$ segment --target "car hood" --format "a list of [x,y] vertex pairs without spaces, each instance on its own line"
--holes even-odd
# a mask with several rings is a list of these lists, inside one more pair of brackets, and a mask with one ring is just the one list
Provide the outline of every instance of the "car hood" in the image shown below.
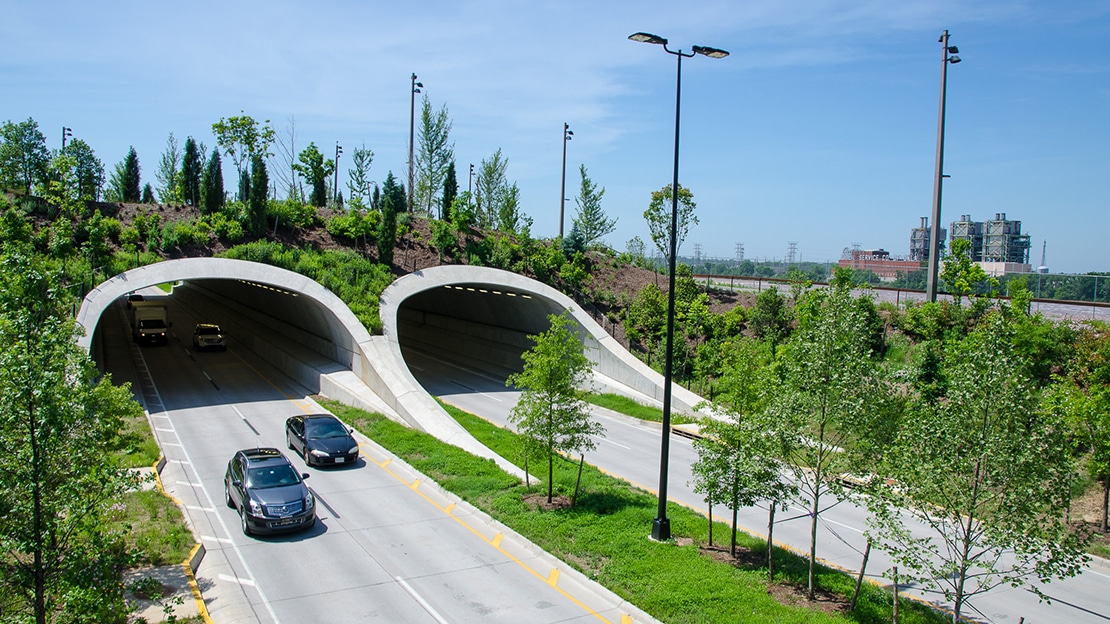
[[344,437],[324,438],[308,439],[307,444],[310,450],[318,450],[330,453],[345,453],[350,449],[358,445],[351,436],[342,436]]
[[307,487],[302,483],[299,484],[269,488],[257,489],[251,489],[250,494],[253,499],[263,505],[279,505],[302,501],[308,494]]

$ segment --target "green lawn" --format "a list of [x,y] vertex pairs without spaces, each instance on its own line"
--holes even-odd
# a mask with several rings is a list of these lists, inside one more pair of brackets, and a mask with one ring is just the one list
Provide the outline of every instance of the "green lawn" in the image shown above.
[[[324,407],[443,486],[663,622],[675,623],[756,622],[806,623],[837,622],[881,623],[891,621],[890,592],[867,584],[854,613],[825,612],[805,604],[787,607],[769,594],[765,568],[760,565],[731,564],[703,554],[703,547],[708,546],[708,525],[703,515],[672,503],[667,509],[675,542],[661,544],[648,539],[658,500],[654,496],[586,465],[576,507],[545,511],[527,503],[524,497],[545,491],[534,485],[530,490],[494,464],[383,417],[318,397]],[[523,465],[522,446],[515,434],[448,405],[450,413],[479,440],[510,461]],[[804,585],[806,560],[776,548],[776,585],[786,588]],[[819,573],[819,586],[831,596],[850,596],[855,579],[840,572],[822,568]],[[905,624],[946,622],[946,616],[908,600],[900,606],[900,621]],[[562,460],[556,462],[555,493],[569,498],[573,493],[578,463]],[[742,548],[764,552],[764,541],[742,534],[737,539]],[[546,463],[536,456],[528,461],[532,473],[545,479]],[[716,543],[727,542],[728,529],[718,522],[713,529]]]
[[[662,410],[658,408],[641,404],[627,397],[609,393],[603,394],[590,394],[585,397],[587,402],[605,408],[646,421],[657,422],[662,422]],[[692,423],[697,421],[682,414],[672,412],[672,424],[679,424]]]

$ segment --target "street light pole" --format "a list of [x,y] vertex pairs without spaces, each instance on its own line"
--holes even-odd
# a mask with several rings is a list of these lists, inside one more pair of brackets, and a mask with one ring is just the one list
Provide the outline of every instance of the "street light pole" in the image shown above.
[[413,213],[414,183],[414,130],[415,108],[415,94],[420,93],[423,86],[422,82],[417,82],[417,76],[414,72],[411,76],[410,111],[410,132],[408,172],[408,210]]
[[942,57],[937,139],[930,238],[930,249],[928,262],[926,296],[928,302],[935,302],[937,297],[937,284],[939,271],[941,207],[942,187],[944,178],[943,165],[946,107],[946,87],[947,65],[961,62],[960,56],[955,56],[959,51],[957,47],[948,45],[949,33],[946,29],[938,41],[942,43]]
[[679,186],[678,180],[681,85],[681,62],[684,57],[689,58],[699,54],[718,59],[727,57],[729,53],[720,49],[694,45],[691,53],[683,53],[681,49],[674,51],[667,47],[668,39],[647,33],[640,32],[629,36],[632,41],[662,45],[665,51],[677,57],[675,129],[673,180],[671,188],[672,202],[668,266],[669,275],[666,348],[664,372],[663,405],[659,484],[657,517],[653,521],[651,539],[658,541],[665,541],[671,538],[670,522],[666,515],[666,510],[669,463],[670,424],[671,418],[675,300],[675,282],[677,247],[677,225]]
[[62,133],[62,151],[64,152],[66,146],[67,138],[72,136],[72,129],[68,127],[63,126]]
[[567,142],[572,139],[574,133],[569,128],[569,124],[564,123],[562,162],[562,180],[560,206],[559,233],[560,240],[564,234],[564,208],[566,199],[565,194],[566,162]]
[[337,189],[339,168],[338,167],[339,158],[343,151],[341,146],[337,140],[336,144],[335,161],[335,167],[333,187],[333,204],[338,205],[338,193]]

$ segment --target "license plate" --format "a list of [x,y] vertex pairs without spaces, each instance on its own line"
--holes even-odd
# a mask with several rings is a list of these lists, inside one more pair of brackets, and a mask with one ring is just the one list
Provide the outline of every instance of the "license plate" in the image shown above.
[[270,523],[273,526],[284,526],[293,524],[297,523],[297,520],[292,518],[288,519],[285,519]]
[[344,457],[338,457],[334,459],[335,464],[336,463],[342,463],[346,460],[345,459]]

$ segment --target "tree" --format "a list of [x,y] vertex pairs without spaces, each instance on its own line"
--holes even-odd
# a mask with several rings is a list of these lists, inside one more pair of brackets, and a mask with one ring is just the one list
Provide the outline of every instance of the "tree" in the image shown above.
[[275,137],[278,150],[277,165],[270,168],[276,179],[286,190],[286,199],[304,202],[304,193],[300,187],[294,166],[297,161],[296,140],[296,124],[295,117],[291,115],[288,119],[285,131]]
[[781,356],[781,379],[775,387],[768,408],[779,456],[789,468],[799,489],[799,502],[808,508],[811,523],[807,596],[811,601],[815,597],[816,547],[819,521],[823,512],[822,497],[837,490],[835,475],[846,472],[857,472],[869,462],[876,447],[868,443],[878,438],[876,429],[883,423],[888,423],[886,401],[892,392],[880,379],[869,352],[865,325],[845,283],[828,289],[808,291],[797,312],[799,323]]
[[110,201],[130,203],[139,203],[142,197],[141,182],[141,170],[137,154],[132,146],[124,160],[116,164],[108,183],[107,199]]
[[350,205],[352,209],[362,209],[369,207],[373,190],[376,185],[369,179],[369,170],[373,161],[374,152],[364,146],[354,149],[352,155],[352,167],[348,171],[348,179],[347,186],[349,190]]
[[264,158],[257,154],[252,157],[251,172],[251,180],[252,184],[248,207],[249,220],[247,227],[251,234],[258,236],[264,231],[269,189],[269,180]]
[[9,189],[21,189],[30,195],[35,185],[45,181],[49,159],[45,138],[32,117],[18,124],[9,121],[0,126],[0,188]]
[[476,196],[476,226],[483,228],[491,228],[496,224],[501,205],[508,188],[506,173],[508,162],[499,148],[490,158],[481,161],[475,186]]
[[505,384],[522,389],[521,397],[510,413],[508,420],[519,427],[531,447],[541,452],[547,460],[547,499],[550,504],[553,499],[554,458],[557,453],[580,454],[596,447],[593,437],[603,435],[604,429],[601,424],[593,420],[583,395],[591,376],[591,363],[583,352],[583,347],[568,312],[561,315],[548,314],[550,326],[546,332],[528,337],[535,343],[532,349],[522,354],[523,370],[508,377]]
[[318,207],[324,207],[327,202],[327,180],[335,171],[335,162],[330,159],[326,159],[312,141],[299,155],[299,163],[294,165],[294,170],[304,179],[311,189],[308,203]]
[[186,139],[180,174],[180,198],[190,206],[197,207],[201,198],[201,181],[204,166],[203,159],[203,147],[198,145],[191,136]]
[[789,334],[792,318],[791,311],[786,305],[786,299],[780,294],[775,286],[769,285],[766,289],[759,293],[750,314],[749,323],[754,334],[761,339],[766,340],[774,353],[781,342],[786,339]]
[[771,382],[769,351],[764,345],[747,337],[730,344],[719,385],[725,390],[714,399],[722,418],[705,419],[702,423],[702,436],[693,443],[699,457],[692,466],[695,482],[694,491],[704,495],[709,505],[722,504],[732,511],[731,554],[735,556],[738,509],[769,501],[768,540],[768,555],[769,571],[773,578],[772,553],[774,513],[779,504],[794,495],[794,486],[782,478],[783,466],[776,456],[772,438],[766,434],[770,426],[766,420],[765,402],[768,386]]
[[[940,276],[955,299],[957,305],[961,304],[962,298],[973,293],[977,285],[988,282],[988,277],[982,267],[973,261],[971,257],[971,240],[958,238],[953,240],[950,246],[950,252],[945,254]],[[990,277],[990,282],[997,286],[997,281]]]
[[406,210],[404,188],[397,183],[391,170],[383,183],[380,206],[382,216],[377,234],[378,262],[388,267],[392,264],[394,247],[396,242],[397,214]]
[[417,150],[414,156],[416,173],[416,179],[414,195],[410,209],[415,211],[419,207],[425,214],[432,215],[432,206],[437,204],[449,164],[454,161],[454,144],[448,138],[453,125],[449,119],[446,105],[442,106],[438,112],[433,112],[429,99],[425,93],[423,97]]
[[61,284],[22,251],[6,246],[0,277],[0,435],[5,441],[0,455],[0,547],[7,554],[0,563],[0,581],[26,600],[17,618],[42,624],[56,621],[56,612],[81,613],[90,621],[122,621],[127,613],[120,584],[109,581],[126,561],[126,550],[106,528],[109,507],[137,482],[112,459],[124,417],[142,418],[141,408],[131,400],[128,386],[115,387],[108,376],[101,377],[86,353],[76,343],[77,330]]
[[575,199],[578,209],[577,214],[573,222],[578,227],[588,247],[597,242],[603,237],[615,231],[617,219],[608,219],[601,206],[601,201],[605,192],[604,188],[598,190],[596,185],[589,177],[585,165],[580,165],[581,184],[579,194]]
[[218,212],[225,204],[225,195],[221,160],[217,149],[213,148],[204,171],[201,182],[202,198],[202,213],[211,214]]
[[[670,253],[669,249],[672,211],[672,185],[666,185],[659,191],[652,192],[650,205],[643,215],[648,224],[649,230],[653,241],[665,260],[669,264]],[[699,223],[698,219],[694,212],[696,208],[692,193],[689,189],[679,186],[676,232],[676,251],[681,248],[687,234],[690,225]]]
[[177,139],[171,131],[167,140],[167,145],[160,158],[158,167],[155,176],[158,184],[157,193],[162,203],[175,203],[181,201],[181,173],[178,168],[182,161],[181,153]]
[[81,139],[72,139],[61,153],[74,159],[75,188],[79,198],[85,200],[99,200],[100,192],[105,182],[105,166],[96,156],[91,147]]
[[447,221],[451,221],[451,208],[458,194],[458,186],[455,163],[452,159],[445,175],[441,198],[441,208],[440,219]]
[[152,204],[156,202],[155,194],[151,185],[152,184],[146,183],[143,188],[141,195],[141,203],[148,204]]
[[[968,336],[950,343],[946,360],[948,384],[947,401],[913,401],[895,440],[885,454],[874,483],[875,496],[867,497],[873,514],[870,533],[913,579],[940,591],[954,605],[952,622],[958,622],[970,598],[1000,585],[1022,586],[1030,576],[1045,582],[1078,574],[1085,559],[1079,538],[1069,530],[1066,520],[1073,464],[1061,413],[1037,404],[1040,396],[1012,350],[1012,327],[1002,314],[993,313]],[[906,524],[907,511],[928,529],[911,531]],[[1045,598],[1036,585],[1027,588]]]
[[528,234],[532,224],[532,219],[523,213],[520,205],[519,188],[515,182],[503,190],[497,208],[497,214],[496,229],[508,233]]
[[250,191],[245,164],[249,162],[256,154],[265,158],[269,156],[269,146],[275,141],[275,133],[268,119],[261,123],[246,115],[241,115],[221,119],[211,126],[218,145],[232,159],[240,176],[239,197],[240,201],[246,201]]

